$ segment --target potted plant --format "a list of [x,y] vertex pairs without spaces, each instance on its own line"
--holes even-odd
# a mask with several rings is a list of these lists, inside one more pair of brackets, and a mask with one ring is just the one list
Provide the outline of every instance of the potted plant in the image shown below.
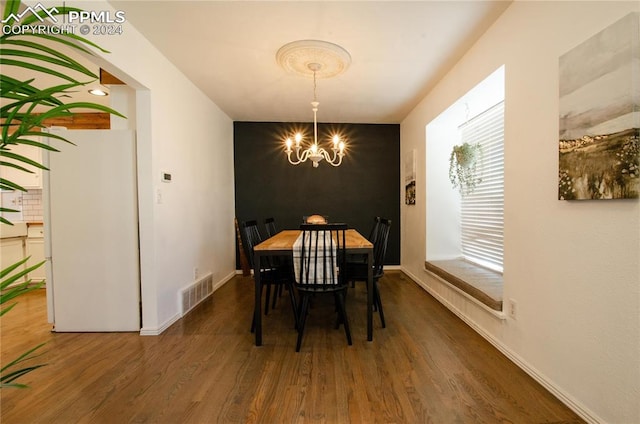
[[473,144],[466,142],[462,144],[454,146],[451,152],[449,160],[449,178],[454,188],[458,188],[462,196],[472,193],[475,188],[481,181],[481,177],[478,173],[478,164],[481,159],[481,147],[479,143]]
[[[0,166],[15,168],[23,172],[33,172],[24,166],[31,166],[46,170],[45,166],[13,151],[15,146],[22,144],[52,151],[58,151],[47,143],[35,142],[33,136],[40,136],[72,144],[61,136],[40,132],[48,118],[67,117],[73,115],[72,110],[80,108],[97,110],[124,117],[112,109],[95,103],[79,102],[64,103],[69,92],[93,82],[99,77],[64,52],[62,46],[93,55],[86,45],[105,51],[85,38],[68,33],[53,34],[30,32],[26,28],[53,15],[65,15],[71,11],[81,12],[81,9],[58,6],[45,11],[34,9],[31,14],[20,15],[21,0],[7,0],[3,12],[3,26],[15,25],[16,31],[3,31],[0,37],[0,62],[4,67],[22,70],[23,74],[42,73],[57,77],[60,81],[59,85],[39,89],[34,82],[36,78],[14,78],[3,72],[0,76],[0,96],[3,101],[0,111]],[[0,271],[0,316],[10,311],[15,304],[14,300],[19,296],[41,287],[45,283],[31,284],[30,280],[18,284],[28,273],[41,266],[44,262],[23,268],[29,258],[24,259]],[[3,363],[0,372],[0,387],[27,387],[15,380],[44,365],[28,365],[44,343],[27,351],[14,360]],[[0,189],[27,191],[23,187],[5,178],[0,178]],[[0,216],[0,222],[7,225],[13,224],[8,220]],[[0,208],[0,212],[16,212],[7,208]],[[35,112],[36,108],[43,106],[45,111]],[[78,75],[89,80],[80,82]]]

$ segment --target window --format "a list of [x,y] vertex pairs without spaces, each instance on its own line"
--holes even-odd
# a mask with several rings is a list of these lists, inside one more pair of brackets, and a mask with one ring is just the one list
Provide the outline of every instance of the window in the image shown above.
[[[504,67],[500,67],[426,126],[426,261],[437,261],[463,258],[494,270],[503,272],[503,228],[504,112]],[[453,147],[466,141],[480,144],[482,152],[479,169],[482,180],[472,193],[462,197],[457,189],[453,187],[448,177],[449,160]]]
[[477,169],[481,181],[470,194],[465,195],[461,200],[461,249],[464,258],[471,261],[498,271],[503,272],[504,175],[504,102],[502,101],[461,125],[461,142],[478,143],[481,149],[481,159]]

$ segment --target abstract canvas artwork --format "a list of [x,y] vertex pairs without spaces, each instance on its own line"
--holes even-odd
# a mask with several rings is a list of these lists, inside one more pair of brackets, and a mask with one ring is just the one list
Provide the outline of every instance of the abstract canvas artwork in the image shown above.
[[562,200],[611,199],[638,198],[640,190],[639,151],[640,139],[640,13],[631,13],[560,57],[559,64],[560,113],[558,198]]

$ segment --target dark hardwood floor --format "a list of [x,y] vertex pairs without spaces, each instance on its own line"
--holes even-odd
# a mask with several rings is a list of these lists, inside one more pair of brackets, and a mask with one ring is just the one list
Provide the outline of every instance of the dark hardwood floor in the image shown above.
[[46,340],[45,353],[38,359],[48,365],[29,374],[22,381],[32,386],[28,389],[2,389],[0,395],[1,420],[3,424],[26,423],[381,423],[583,423],[581,419],[402,273],[390,272],[379,282],[388,327],[382,330],[378,316],[374,314],[374,342],[366,342],[365,298],[367,293],[362,284],[349,291],[348,310],[354,341],[348,347],[342,328],[335,330],[333,304],[318,298],[310,313],[300,354],[295,352],[296,335],[286,294],[280,298],[276,309],[264,319],[264,347],[255,347],[250,329],[253,290],[251,278],[237,276],[191,313],[156,338],[130,333],[50,333],[43,292],[21,298],[17,307],[1,319],[1,363]]

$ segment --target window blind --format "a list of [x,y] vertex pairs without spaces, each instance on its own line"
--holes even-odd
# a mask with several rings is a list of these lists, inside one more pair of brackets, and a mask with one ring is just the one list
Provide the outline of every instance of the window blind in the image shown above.
[[503,271],[504,176],[504,100],[460,126],[462,141],[471,144],[479,143],[481,147],[481,159],[477,168],[482,181],[476,186],[473,192],[464,196],[461,203],[461,241],[463,256],[468,260],[501,272]]

